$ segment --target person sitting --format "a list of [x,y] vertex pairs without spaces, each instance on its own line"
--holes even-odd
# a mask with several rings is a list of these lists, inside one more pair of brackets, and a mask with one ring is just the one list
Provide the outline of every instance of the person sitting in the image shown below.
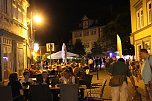
[[26,70],[23,74],[24,78],[20,80],[20,82],[22,85],[24,89],[26,89],[28,85],[35,83],[34,82],[30,77],[30,73],[27,71]]
[[43,83],[43,78],[42,74],[38,74],[37,76],[36,74],[36,81],[34,85],[42,85]]
[[56,76],[56,72],[54,67],[50,72],[49,75],[54,76]]
[[8,86],[11,86],[12,93],[13,101],[24,101],[23,94],[24,96],[24,94],[21,84],[18,80],[18,76],[17,73],[11,73],[9,76],[9,81]]
[[49,85],[50,84],[49,80],[48,73],[47,71],[43,71],[42,74],[43,80],[43,84],[48,84]]
[[75,78],[72,74],[69,69],[66,69],[63,74],[63,77],[62,75],[60,79],[61,83],[66,84],[75,84]]

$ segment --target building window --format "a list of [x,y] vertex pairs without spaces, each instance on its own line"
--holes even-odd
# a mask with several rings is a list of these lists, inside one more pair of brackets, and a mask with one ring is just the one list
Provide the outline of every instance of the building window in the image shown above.
[[144,25],[143,12],[142,8],[138,9],[140,10],[137,10],[136,14],[137,24],[137,30],[142,28]]
[[141,44],[138,44],[137,47],[137,52],[136,56],[137,54],[137,58],[139,61],[139,54],[142,47],[141,48]]
[[96,29],[93,30],[93,35],[96,35]]
[[18,17],[18,10],[15,4],[14,3],[12,8],[13,10],[12,14],[13,12],[13,19],[17,19]]
[[83,35],[85,36],[89,36],[89,31],[83,31]]
[[148,42],[144,42],[143,46],[145,50],[146,48],[147,50],[150,54],[150,41],[146,41]]
[[7,0],[4,0],[4,12],[7,13]]
[[82,37],[82,33],[81,32],[77,32],[73,34],[75,35],[74,36],[75,38]]
[[17,61],[18,59],[17,64],[18,75],[21,76],[22,76],[22,75],[24,68],[24,64],[23,66],[24,62],[24,56],[23,49],[22,48],[18,48],[17,51]]
[[88,21],[84,21],[83,24],[83,28],[88,28]]
[[23,23],[23,15],[21,10],[19,10],[18,13],[18,21],[21,23]]
[[3,39],[3,59],[2,57],[3,61],[2,59],[3,63],[3,77],[4,79],[8,79],[9,76],[12,71],[12,45],[11,47],[12,41],[10,39],[4,38]]
[[152,18],[151,19],[152,15],[151,11],[152,13],[151,8],[151,1],[148,1],[147,4],[147,12],[148,24],[151,24]]
[[96,35],[96,29],[92,29],[90,32],[91,35]]
[[76,39],[76,42],[81,42],[81,39]]
[[7,2],[9,1],[5,0],[0,0],[0,8],[3,12],[7,13]]

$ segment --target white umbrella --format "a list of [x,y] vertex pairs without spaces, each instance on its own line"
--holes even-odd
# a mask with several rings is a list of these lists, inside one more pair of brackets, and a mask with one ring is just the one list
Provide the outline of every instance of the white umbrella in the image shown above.
[[[58,51],[58,52],[51,54],[51,59],[62,59],[62,58],[61,54],[62,56],[62,51]],[[68,52],[67,53],[67,57],[78,57],[79,55],[74,53]],[[50,55],[46,58],[50,59]]]
[[62,61],[65,63],[67,63],[67,51],[65,43],[63,43],[62,48],[61,54],[62,58]]

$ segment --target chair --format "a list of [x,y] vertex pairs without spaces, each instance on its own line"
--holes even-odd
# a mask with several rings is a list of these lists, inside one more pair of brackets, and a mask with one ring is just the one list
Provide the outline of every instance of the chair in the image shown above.
[[[107,80],[104,80],[100,89],[100,92],[99,93],[95,92],[96,93],[91,93],[91,97],[90,95],[89,97],[87,93],[86,101],[102,101],[107,100],[111,100],[113,99],[103,98],[104,89],[106,85]],[[100,97],[97,97],[98,96]]]
[[85,84],[86,85],[86,89],[89,89],[88,93],[91,95],[93,89],[94,91],[96,88],[100,88],[99,87],[94,85],[93,83],[92,85],[92,79],[93,75],[87,74],[83,76],[82,81],[83,79],[82,84]]
[[60,101],[78,101],[79,97],[78,99],[78,92],[79,88],[77,84],[61,84],[60,89]]
[[10,86],[0,86],[0,101],[13,101],[12,93],[11,88]]
[[53,101],[52,95],[48,85],[32,85],[31,87],[30,85],[29,92],[29,101]]
[[56,78],[50,78],[51,83],[51,87],[52,85],[53,87],[57,84],[59,84],[59,78],[55,77]]

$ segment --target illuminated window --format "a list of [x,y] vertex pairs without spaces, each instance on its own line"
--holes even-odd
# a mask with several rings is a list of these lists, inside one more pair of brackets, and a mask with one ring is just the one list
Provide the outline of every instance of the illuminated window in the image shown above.
[[143,13],[143,9],[141,7],[140,9],[136,11],[136,16],[137,26],[137,30],[143,27],[144,25]]
[[4,38],[3,39],[3,61],[2,59],[3,63],[3,75],[4,79],[8,79],[9,76],[12,71],[12,48],[11,44],[12,46],[12,41],[10,39]]
[[148,49],[147,50],[150,54],[150,41],[146,41],[148,42],[144,42],[144,49]]
[[152,19],[151,16],[152,18],[151,9],[151,1],[148,1],[147,4],[147,14],[148,20],[148,24],[151,24]]
[[139,53],[141,49],[141,44],[138,44],[137,47],[137,52],[136,56],[137,54],[137,59],[139,59]]
[[18,17],[18,11],[17,7],[15,3],[14,2],[12,8],[13,12],[12,10],[13,15],[13,19],[17,19]]

